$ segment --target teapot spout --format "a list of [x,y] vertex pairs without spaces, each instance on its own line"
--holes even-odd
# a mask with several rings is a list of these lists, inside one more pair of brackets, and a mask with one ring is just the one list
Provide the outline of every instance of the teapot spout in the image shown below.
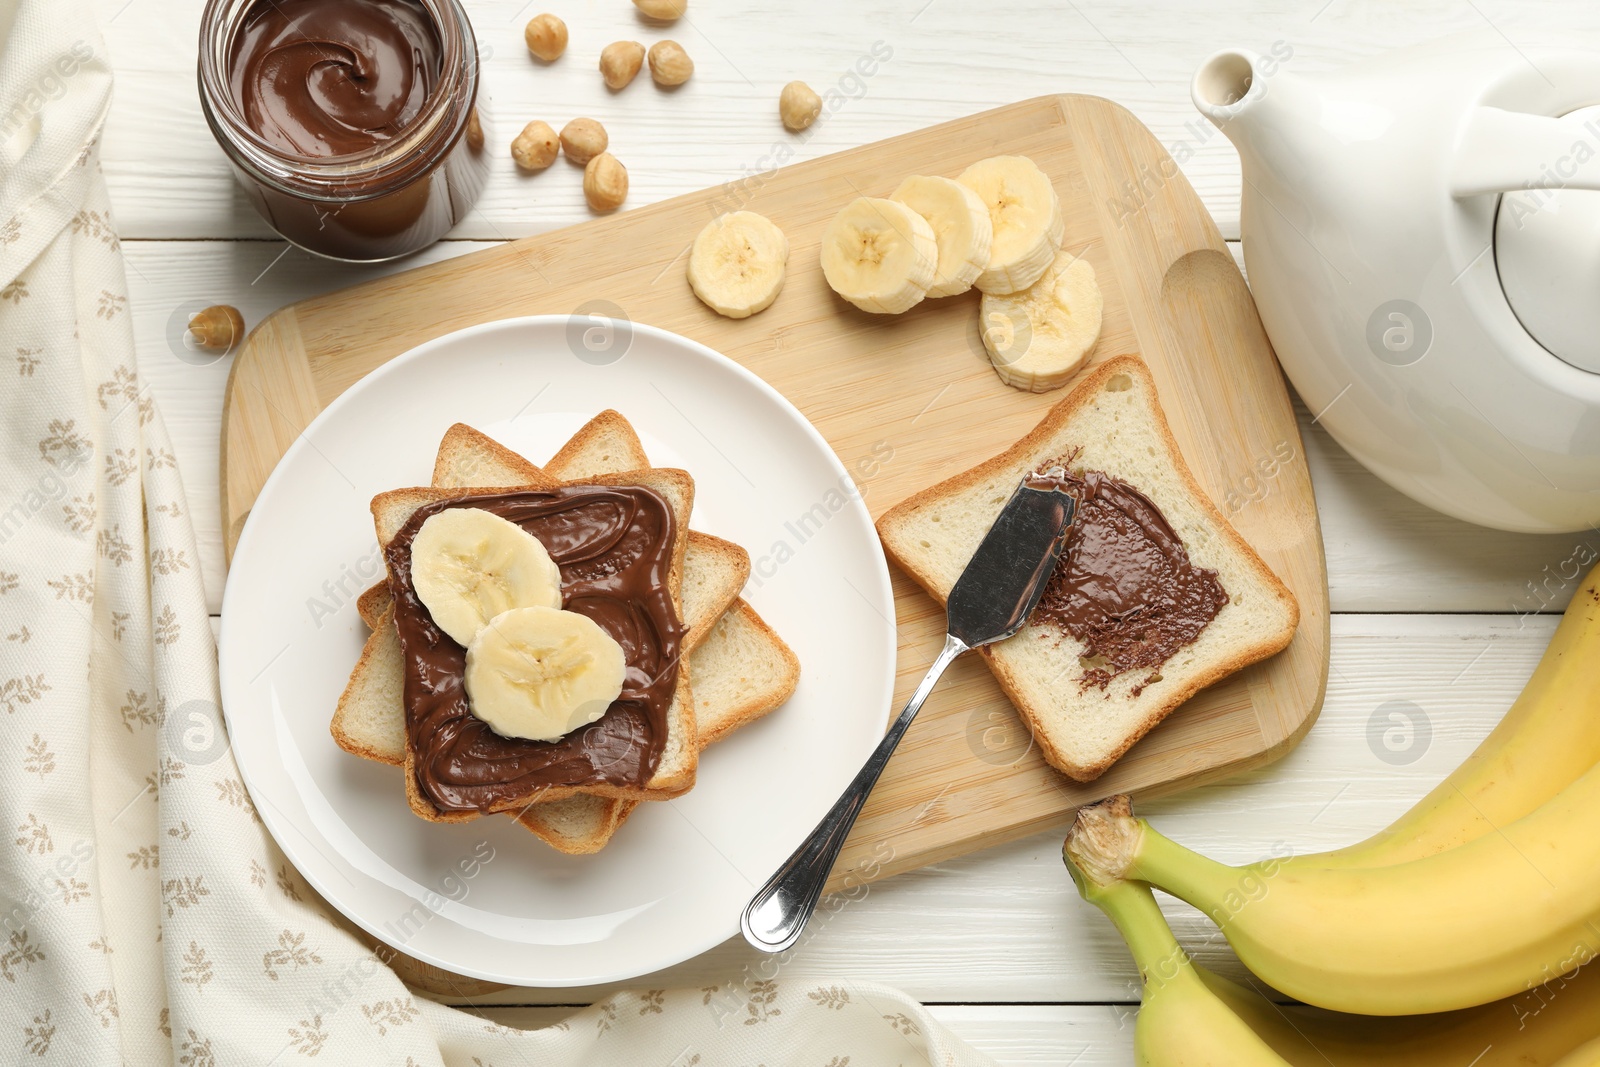
[[1220,129],[1225,131],[1233,119],[1253,106],[1263,94],[1251,91],[1257,88],[1257,68],[1265,62],[1259,53],[1246,49],[1226,49],[1212,54],[1201,65],[1194,76],[1191,88],[1192,99],[1198,109]]
[[1233,142],[1247,171],[1263,165],[1272,170],[1298,169],[1291,159],[1272,159],[1283,152],[1298,156],[1315,146],[1300,144],[1318,125],[1319,104],[1316,90],[1282,67],[1294,53],[1288,44],[1278,44],[1266,55],[1246,49],[1229,49],[1214,53],[1201,64],[1192,81],[1191,94],[1196,108]]

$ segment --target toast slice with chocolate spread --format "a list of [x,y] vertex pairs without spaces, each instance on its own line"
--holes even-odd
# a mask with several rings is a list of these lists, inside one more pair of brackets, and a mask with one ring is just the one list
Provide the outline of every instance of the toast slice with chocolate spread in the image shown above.
[[942,603],[1006,501],[1024,475],[1060,467],[1080,504],[1063,558],[1029,624],[1012,638],[981,650],[998,681],[1032,731],[1049,763],[1078,781],[1093,781],[1195,692],[1286,647],[1296,630],[1299,609],[1292,594],[1209,500],[1187,468],[1161,410],[1153,377],[1137,357],[1117,357],[1092,370],[1033,430],[1006,452],[913,496],[882,515],[876,526],[889,558]]
[[[409,711],[406,733],[406,791],[414,812],[429,821],[466,822],[485,813],[526,811],[530,805],[585,793],[625,800],[667,799],[687,791],[693,784],[699,749],[691,694],[690,665],[681,657],[673,660],[678,678],[663,714],[665,735],[649,777],[618,779],[616,760],[611,762],[611,773],[582,776],[559,774],[560,780],[513,793],[505,791],[503,778],[477,785],[464,782],[433,787],[456,794],[478,797],[473,807],[442,806],[428,796],[418,778],[419,758],[426,771],[428,754],[419,752],[419,728],[425,733],[424,746],[448,742],[411,723]],[[556,490],[573,485],[582,488],[648,489],[665,500],[673,516],[673,543],[665,549],[671,554],[667,570],[667,589],[673,610],[681,617],[680,597],[683,561],[687,546],[687,525],[693,499],[693,481],[685,471],[656,469],[582,479],[581,483],[560,483]],[[535,488],[522,486],[463,489],[407,488],[380,494],[371,502],[379,543],[386,551],[418,509],[466,497],[525,493]],[[573,746],[583,745],[577,734],[569,736]],[[485,731],[483,744],[494,739]]]

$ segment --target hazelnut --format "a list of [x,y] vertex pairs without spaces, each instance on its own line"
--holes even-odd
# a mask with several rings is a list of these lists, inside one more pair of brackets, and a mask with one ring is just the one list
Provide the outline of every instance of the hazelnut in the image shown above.
[[485,135],[479,114],[475,107],[469,113],[465,132],[465,136],[468,146],[475,152],[481,151],[485,144]]
[[606,131],[598,121],[588,118],[577,118],[568,122],[563,128],[560,135],[561,146],[568,159],[575,164],[584,165],[607,149],[609,141]]
[[527,23],[525,29],[525,41],[529,52],[540,60],[547,62],[553,61],[563,54],[568,44],[568,30],[563,20],[553,14],[545,13],[536,16]]
[[608,153],[601,153],[589,161],[585,168],[583,187],[586,200],[594,211],[602,213],[613,211],[624,202],[628,189],[628,178],[626,170],[616,158]]
[[599,67],[608,88],[614,91],[624,88],[635,78],[643,65],[646,53],[643,45],[633,41],[619,41],[606,46],[600,55]]
[[245,330],[242,316],[237,308],[225,305],[215,305],[201,310],[191,317],[187,326],[188,336],[201,348],[213,351],[228,351],[244,338]]
[[694,69],[693,62],[678,42],[670,40],[663,40],[652,45],[648,53],[648,61],[652,77],[657,84],[664,86],[677,86],[688,80]]
[[686,14],[687,0],[633,0],[636,7],[645,17],[659,21],[673,21]]
[[782,90],[780,96],[780,115],[784,125],[791,131],[801,131],[812,125],[821,112],[822,101],[818,94],[802,81],[791,81]]
[[534,121],[527,124],[521,132],[511,143],[511,154],[517,165],[526,171],[537,171],[548,168],[555,161],[560,149],[560,142],[554,129],[543,121]]

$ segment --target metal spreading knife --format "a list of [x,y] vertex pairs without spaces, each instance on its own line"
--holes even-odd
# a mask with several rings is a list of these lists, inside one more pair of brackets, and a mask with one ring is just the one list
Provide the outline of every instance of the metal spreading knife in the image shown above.
[[755,948],[776,954],[794,946],[816,905],[847,836],[895,748],[949,664],[965,651],[1011,637],[1025,624],[1039,600],[1063,550],[1076,508],[1076,501],[1067,491],[1058,468],[1045,474],[1027,476],[1011,496],[952,589],[947,601],[947,634],[944,647],[894,723],[849,786],[809,836],[746,906],[740,922],[745,938]]

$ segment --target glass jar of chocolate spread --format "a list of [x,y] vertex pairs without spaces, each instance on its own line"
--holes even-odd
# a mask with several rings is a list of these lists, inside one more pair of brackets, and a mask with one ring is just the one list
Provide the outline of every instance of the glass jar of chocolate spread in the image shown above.
[[472,28],[458,0],[208,0],[202,22],[199,58],[200,98],[206,119],[256,210],[285,238],[310,252],[349,261],[378,261],[405,255],[435,242],[470,210],[486,182],[485,117],[479,99],[479,62]]

